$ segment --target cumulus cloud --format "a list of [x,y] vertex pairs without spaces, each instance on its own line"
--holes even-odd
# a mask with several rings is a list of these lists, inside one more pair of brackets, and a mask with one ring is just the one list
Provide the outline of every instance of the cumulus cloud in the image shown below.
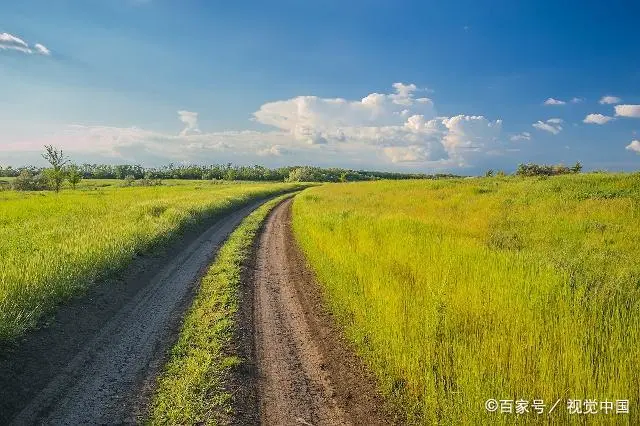
[[640,140],[633,140],[626,148],[627,150],[634,151],[640,154]]
[[531,140],[531,133],[527,132],[524,132],[510,136],[510,140],[515,142],[518,141],[527,141]]
[[272,146],[261,149],[258,150],[258,155],[263,156],[280,156],[288,154],[289,152],[286,148],[280,145],[272,145]]
[[180,133],[181,136],[185,136],[193,134],[197,134],[201,133],[198,127],[198,112],[192,112],[184,110],[178,111],[179,118],[185,125],[185,127]]
[[544,105],[565,105],[566,103],[567,102],[560,100],[549,97],[546,101],[545,99]]
[[301,96],[287,100],[267,103],[254,113],[254,119],[260,123],[274,127],[289,134],[294,140],[311,145],[358,144],[369,149],[379,149],[393,162],[423,162],[453,159],[458,161],[470,152],[480,151],[495,143],[501,130],[501,120],[491,121],[482,116],[459,115],[451,117],[437,117],[433,101],[428,98],[415,96],[420,90],[415,84],[395,83],[391,94],[372,93],[359,100],[348,100],[341,98],[321,98],[313,96]]
[[615,118],[597,113],[593,114],[588,114],[583,121],[585,123],[590,124],[594,124],[603,125],[610,121],[614,120]]
[[[201,132],[197,112],[178,110],[178,117],[184,126],[181,132],[172,135],[135,128],[119,128],[100,126],[72,126],[53,140],[35,141],[29,146],[38,151],[44,143],[52,143],[68,151],[99,152],[104,155],[123,159],[136,158],[166,158],[170,161],[251,161],[268,158],[275,161],[284,156],[301,163],[349,164],[352,168],[360,164],[366,167],[396,164],[442,168],[450,166],[471,165],[485,155],[491,155],[505,148],[500,140],[502,121],[489,119],[481,115],[460,114],[449,117],[437,116],[432,99],[416,96],[422,90],[413,84],[396,83],[389,94],[372,93],[358,100],[304,96],[264,104],[253,114],[253,120],[273,128],[266,131]],[[0,150],[27,148],[0,146]]]
[[615,115],[618,116],[636,118],[640,118],[640,105],[615,105]]
[[16,51],[21,52],[27,54],[38,54],[47,56],[51,56],[51,51],[43,45],[37,42],[32,49],[27,42],[20,38],[11,34],[5,32],[0,34],[0,50],[10,51]]
[[533,127],[537,129],[549,132],[555,135],[559,134],[563,128],[561,125],[563,122],[563,120],[559,118],[554,118],[544,121],[546,122],[540,121],[532,124]]
[[600,104],[616,104],[621,102],[621,100],[619,97],[607,95],[608,96],[603,96],[599,101]]
[[444,136],[443,141],[445,148],[449,153],[465,150],[479,151],[489,147],[487,145],[497,140],[497,138],[501,130],[502,120],[491,121],[482,116],[471,116],[459,115],[449,118],[447,118],[442,121],[448,130],[448,133]]

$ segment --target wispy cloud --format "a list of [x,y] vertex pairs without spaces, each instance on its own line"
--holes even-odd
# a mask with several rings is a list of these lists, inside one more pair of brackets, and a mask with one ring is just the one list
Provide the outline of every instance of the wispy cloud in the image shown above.
[[531,140],[531,133],[527,132],[521,132],[523,133],[516,134],[511,136],[510,139],[512,141],[527,141]]
[[583,121],[585,123],[590,124],[594,124],[603,125],[609,122],[610,121],[615,120],[615,118],[601,114],[597,113],[593,113],[595,114],[588,114]]
[[570,102],[574,104],[580,103],[584,102],[585,99],[580,97],[573,97]]
[[558,99],[552,98],[551,97],[544,101],[544,105],[555,106],[561,105],[565,105],[566,103],[567,102]]
[[620,98],[615,96],[607,95],[608,96],[603,96],[599,101],[599,103],[604,105],[609,104],[616,104],[621,102],[621,100]]
[[563,122],[563,120],[559,118],[553,118],[545,121],[546,122],[540,121],[532,124],[533,127],[539,130],[545,131],[551,133],[555,135],[559,134],[563,128],[561,125]]
[[34,47],[37,53],[47,56],[49,56],[51,55],[51,51],[45,46],[39,43],[35,43]]
[[9,51],[16,51],[21,52],[27,54],[37,54],[41,55],[50,56],[51,52],[48,48],[41,44],[37,43],[31,48],[27,42],[20,38],[14,35],[4,32],[6,33],[0,33],[0,50]]

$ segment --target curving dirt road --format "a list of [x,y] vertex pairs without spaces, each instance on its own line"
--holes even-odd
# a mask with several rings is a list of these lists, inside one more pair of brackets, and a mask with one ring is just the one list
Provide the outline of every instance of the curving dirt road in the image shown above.
[[259,201],[228,215],[217,222],[192,242],[155,259],[137,262],[138,270],[129,270],[124,280],[97,286],[85,297],[61,308],[50,326],[35,332],[12,353],[0,360],[0,424],[118,424],[139,422],[145,400],[150,395],[150,386],[161,365],[167,349],[172,344],[183,313],[191,300],[194,284],[212,260],[217,248],[246,215],[263,202]]
[[[374,425],[391,424],[390,418],[383,410],[384,403],[376,392],[374,381],[335,328],[333,319],[323,307],[321,293],[294,239],[291,226],[291,198],[276,207],[267,220],[257,245],[252,273],[245,289],[245,315],[252,315],[245,322],[245,339],[252,333],[254,345],[250,354],[253,358],[254,400],[257,410],[254,420],[266,425]],[[251,422],[245,418],[243,424]]]

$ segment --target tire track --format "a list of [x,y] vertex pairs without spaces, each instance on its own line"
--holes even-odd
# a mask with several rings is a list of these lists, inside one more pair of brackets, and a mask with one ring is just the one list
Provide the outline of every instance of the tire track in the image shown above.
[[[100,424],[127,424],[139,422],[138,403],[151,392],[149,388],[159,369],[166,350],[172,342],[178,324],[191,298],[193,286],[209,264],[220,245],[243,218],[264,201],[258,201],[225,216],[174,257],[159,267],[148,281],[137,283],[142,288],[127,300],[111,299],[107,296],[98,302],[119,304],[110,317],[89,333],[85,332],[83,341],[78,342],[76,336],[69,336],[79,347],[66,352],[72,354],[52,373],[45,371],[56,366],[45,365],[40,357],[25,364],[16,363],[17,372],[11,369],[12,365],[7,360],[0,381],[5,392],[26,386],[31,378],[42,383],[42,388],[23,391],[29,398],[10,424],[53,424],[57,425]],[[90,297],[72,310],[81,322],[85,310],[100,309]],[[63,328],[53,343],[63,345],[67,337]],[[51,378],[36,380],[40,364],[44,374],[51,374]]]
[[255,387],[260,423],[267,425],[364,425],[391,424],[390,418],[383,410],[384,403],[376,391],[375,382],[359,360],[351,351],[333,324],[333,319],[323,307],[322,295],[312,273],[307,269],[305,260],[297,246],[291,229],[291,198],[276,207],[267,220],[257,245],[252,276],[253,294],[245,297],[252,297],[252,317],[245,322],[253,326]]

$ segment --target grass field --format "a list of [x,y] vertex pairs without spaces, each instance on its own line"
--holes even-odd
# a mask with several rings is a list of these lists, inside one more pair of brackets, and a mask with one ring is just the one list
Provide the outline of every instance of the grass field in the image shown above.
[[[637,424],[640,420],[640,218],[640,174],[627,175],[573,175],[548,178],[488,178],[439,181],[414,181],[336,184],[309,189],[294,200],[294,231],[326,292],[328,303],[357,349],[376,374],[383,392],[406,414],[408,423],[487,424],[540,420],[529,406],[529,415],[487,414],[483,402],[489,398],[533,401],[540,398],[547,404],[545,422],[583,422],[585,415],[568,415],[567,399],[630,400],[630,414],[599,414],[589,421],[617,424]],[[561,404],[553,414],[547,412],[558,398]]]
[[185,319],[178,341],[171,351],[171,356],[160,378],[150,413],[149,424],[217,424],[220,419],[231,412],[232,394],[223,387],[231,369],[241,361],[229,348],[236,324],[234,320],[239,307],[238,293],[240,284],[242,265],[250,253],[251,246],[262,223],[272,209],[288,195],[284,195],[266,203],[247,217],[228,239],[202,281],[196,298]]
[[252,200],[297,187],[292,184],[256,184],[250,183],[216,184],[202,181],[186,182],[171,186],[119,188],[113,182],[97,182],[110,185],[104,188],[97,188],[95,182],[85,181],[82,190],[64,191],[59,194],[48,192],[19,193],[12,191],[0,192],[0,343],[7,342],[35,326],[42,316],[51,311],[59,304],[80,293],[100,277],[120,271],[137,255],[163,245],[186,229],[208,219],[212,219]]

